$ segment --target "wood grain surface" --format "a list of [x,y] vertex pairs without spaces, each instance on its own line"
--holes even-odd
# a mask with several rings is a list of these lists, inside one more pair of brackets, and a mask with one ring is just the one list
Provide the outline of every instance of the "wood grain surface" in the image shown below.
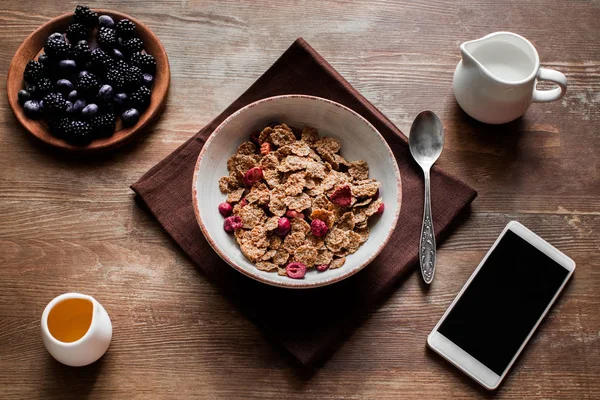
[[[118,10],[143,20],[161,39],[171,60],[172,84],[164,114],[148,135],[107,157],[66,158],[39,145],[16,121],[7,103],[5,79],[0,79],[0,367],[0,399],[56,399],[246,398],[371,399],[398,398],[600,399],[600,177],[599,173],[600,131],[600,3],[596,1],[340,1],[180,1],[90,1],[92,7]],[[446,128],[446,146],[438,164],[480,191],[469,217],[439,249],[436,280],[426,291],[416,270],[361,325],[325,364],[311,369],[300,368],[245,318],[196,269],[145,210],[135,204],[129,185],[213,118],[250,85],[299,36],[303,37],[361,92],[406,133],[419,110],[430,109],[439,114]],[[497,392],[486,392],[425,347],[425,338],[505,225],[516,218],[573,258],[578,265],[573,279]],[[568,94],[559,102],[533,105],[523,118],[504,126],[485,126],[465,116],[453,99],[451,83],[460,43],[502,29],[522,34],[536,44],[544,67],[558,69],[568,77]],[[114,335],[110,349],[99,362],[79,370],[60,365],[46,353],[40,337],[39,320],[46,303],[58,294],[75,290],[97,297],[113,319]],[[4,0],[0,5],[0,72],[6,76],[9,63],[22,40],[40,24],[75,7],[72,1]]]

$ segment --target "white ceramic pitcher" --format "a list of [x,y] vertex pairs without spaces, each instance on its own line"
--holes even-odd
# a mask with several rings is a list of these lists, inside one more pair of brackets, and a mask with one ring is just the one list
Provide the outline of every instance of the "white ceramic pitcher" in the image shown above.
[[[90,296],[78,293],[66,293],[55,298],[46,306],[41,319],[41,326],[43,342],[48,351],[57,361],[70,366],[85,366],[98,360],[106,351],[110,344],[112,336],[112,323],[106,311],[98,301]],[[78,302],[74,305],[68,303],[74,300]]]
[[[484,123],[495,124],[507,123],[523,115],[532,102],[550,102],[563,98],[567,87],[566,77],[560,72],[540,67],[539,56],[534,46],[522,36],[508,32],[496,32],[479,39],[463,43],[460,47],[462,58],[455,71],[453,81],[454,94],[459,105],[470,116]],[[546,80],[556,83],[559,87],[549,90],[537,90],[536,85],[538,80]]]

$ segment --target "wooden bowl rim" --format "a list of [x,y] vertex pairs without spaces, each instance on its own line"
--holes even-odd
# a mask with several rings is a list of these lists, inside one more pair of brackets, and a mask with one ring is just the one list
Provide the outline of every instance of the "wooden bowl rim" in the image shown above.
[[[147,26],[135,18],[117,11],[105,9],[92,9],[99,14],[106,14],[119,19],[128,18],[137,25],[137,31],[141,28],[155,46],[158,51],[152,54],[157,61],[157,71],[154,75],[155,79],[151,97],[157,96],[158,100],[150,104],[149,108],[142,114],[137,124],[132,127],[121,129],[115,132],[111,137],[99,139],[86,146],[74,146],[61,139],[53,137],[41,120],[33,120],[25,116],[24,112],[18,101],[18,92],[23,86],[22,71],[19,71],[18,55],[26,51],[31,45],[32,40],[44,30],[51,30],[50,27],[67,22],[68,19],[72,17],[73,13],[66,13],[52,19],[41,25],[29,35],[25,39],[18,48],[14,55],[8,70],[6,84],[9,103],[15,117],[24,128],[39,140],[54,147],[73,152],[83,153],[109,149],[123,143],[148,126],[163,110],[170,84],[170,67],[166,51],[159,39]],[[20,78],[20,84],[15,91],[10,87],[15,76]],[[157,76],[163,77],[159,84]]]

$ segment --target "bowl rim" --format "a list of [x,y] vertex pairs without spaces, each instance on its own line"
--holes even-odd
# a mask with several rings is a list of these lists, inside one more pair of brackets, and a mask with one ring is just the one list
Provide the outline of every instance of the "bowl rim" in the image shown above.
[[[300,94],[285,94],[264,98],[251,103],[239,109],[231,114],[214,129],[207,139],[198,156],[194,170],[192,185],[193,206],[196,219],[204,236],[211,247],[225,262],[238,271],[247,276],[260,282],[273,286],[291,289],[308,289],[326,286],[343,280],[359,272],[372,262],[380,253],[387,244],[396,228],[400,212],[402,200],[402,184],[400,171],[393,152],[382,135],[368,120],[352,109],[334,101],[316,96]],[[242,113],[259,104],[287,98],[301,98],[319,102],[324,102],[342,109],[360,118],[379,138],[387,150],[392,161],[397,188],[397,208],[391,224],[385,238],[369,258],[365,259],[357,268],[348,271],[338,276],[318,282],[307,282],[290,278],[289,282],[280,282],[263,277],[259,274],[260,270],[255,273],[240,266],[220,250],[211,236],[200,215],[196,185],[198,180],[200,164],[211,142],[228,123]]]
[[[46,30],[51,30],[52,26],[65,23],[74,13],[66,13],[53,18],[45,22],[28,35],[19,46],[13,56],[7,73],[6,84],[8,101],[11,109],[17,120],[29,133],[45,144],[61,150],[76,153],[88,153],[101,151],[117,147],[125,143],[138,133],[143,130],[158,117],[164,108],[170,84],[170,66],[166,51],[160,40],[149,27],[137,19],[127,14],[118,11],[107,9],[92,9],[100,15],[105,14],[122,19],[127,18],[143,29],[155,44],[160,54],[153,54],[157,60],[165,59],[157,69],[156,77],[160,71],[164,82],[160,83],[159,90],[155,90],[159,85],[154,86],[151,94],[160,97],[152,110],[148,108],[141,116],[137,124],[131,127],[123,128],[114,132],[128,131],[114,140],[114,136],[94,141],[86,146],[74,146],[61,139],[56,138],[49,133],[47,127],[39,120],[33,120],[26,117],[23,110],[18,101],[18,91],[11,90],[11,84],[14,78],[20,77],[20,83],[24,82],[22,75],[17,70],[20,64],[21,55],[30,46],[34,38]],[[41,49],[38,50],[34,57],[38,55]]]

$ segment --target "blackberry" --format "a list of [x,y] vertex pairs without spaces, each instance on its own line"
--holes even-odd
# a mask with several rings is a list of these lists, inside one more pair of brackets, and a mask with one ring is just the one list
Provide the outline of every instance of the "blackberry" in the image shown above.
[[101,47],[110,48],[114,47],[118,44],[116,31],[113,29],[105,27],[101,27],[98,32],[96,38],[98,43]]
[[71,122],[67,132],[67,136],[64,138],[70,143],[76,145],[83,146],[89,144],[93,139],[93,134],[91,125],[88,122],[75,120]]
[[127,39],[133,37],[135,33],[136,27],[136,26],[131,20],[127,19],[121,19],[116,25],[116,29],[119,36],[125,39]]
[[138,87],[140,84],[142,80],[142,72],[140,68],[136,66],[132,65],[130,65],[128,69],[124,74],[125,78],[125,85],[129,87]]
[[124,74],[129,70],[131,66],[126,61],[120,60],[118,60],[114,63],[113,68]]
[[135,65],[136,65],[143,70],[141,71],[153,73],[155,71],[157,64],[155,59],[151,54],[137,52],[132,55],[130,59],[130,62]]
[[98,14],[90,9],[88,6],[84,6],[78,5],[74,12],[74,20],[88,27],[95,27],[98,23]]
[[90,120],[90,124],[92,127],[93,132],[96,137],[104,137],[111,136],[114,132],[116,125],[116,118],[115,114],[111,113],[106,113],[95,116]]
[[142,40],[138,38],[130,38],[132,39],[124,40],[121,44],[121,49],[126,53],[130,54],[142,51],[144,47],[144,44]]
[[146,86],[139,87],[134,93],[133,92],[130,96],[131,103],[133,107],[141,111],[146,109],[150,102],[151,95],[151,91]]
[[62,59],[68,56],[71,46],[63,40],[57,39],[48,39],[44,46],[44,50],[47,55],[52,58],[58,59]]
[[62,94],[58,93],[51,93],[46,95],[43,99],[45,112],[49,115],[56,116],[62,114],[66,111],[67,107],[67,103]]
[[125,77],[125,73],[124,73],[119,70],[115,68],[114,68],[110,70],[109,70],[106,76],[106,81],[112,86],[116,89],[122,89],[126,86]]
[[37,83],[35,92],[36,96],[41,97],[42,97],[49,93],[54,89],[54,85],[50,79],[46,78],[42,78]]
[[92,65],[96,70],[101,71],[105,71],[111,68],[114,64],[114,60],[105,52],[101,48],[97,48],[91,51],[91,59]]
[[73,57],[78,65],[83,65],[90,59],[91,55],[91,51],[88,42],[85,40],[80,40],[76,45],[72,47],[72,51],[71,52]]
[[49,126],[51,134],[52,134],[56,137],[61,138],[65,138],[69,136],[72,120],[67,117],[62,117],[57,120],[49,122]]
[[89,95],[93,93],[94,95],[97,91],[99,86],[98,80],[94,74],[89,73],[87,74],[80,74],[80,75],[77,81],[76,88],[78,93],[87,94]]
[[45,66],[39,62],[34,60],[30,60],[27,64],[25,68],[23,76],[26,82],[31,83],[36,83],[45,76],[46,70]]
[[71,44],[83,39],[86,39],[89,33],[88,29],[85,25],[75,22],[68,26],[66,31],[66,35]]

